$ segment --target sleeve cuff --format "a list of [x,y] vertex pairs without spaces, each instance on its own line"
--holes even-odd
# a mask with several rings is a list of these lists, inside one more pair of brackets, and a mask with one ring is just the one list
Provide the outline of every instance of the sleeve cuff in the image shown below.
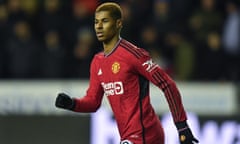
[[186,121],[182,121],[184,122],[176,122],[175,124],[178,130],[178,131],[182,131],[184,129],[188,128],[188,125]]

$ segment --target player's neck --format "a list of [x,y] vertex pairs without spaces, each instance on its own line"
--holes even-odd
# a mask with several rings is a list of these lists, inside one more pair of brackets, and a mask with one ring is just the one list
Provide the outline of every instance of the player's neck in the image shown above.
[[114,37],[109,41],[107,42],[103,42],[104,53],[107,54],[111,53],[112,51],[115,47],[117,43],[120,39],[120,37],[118,36]]

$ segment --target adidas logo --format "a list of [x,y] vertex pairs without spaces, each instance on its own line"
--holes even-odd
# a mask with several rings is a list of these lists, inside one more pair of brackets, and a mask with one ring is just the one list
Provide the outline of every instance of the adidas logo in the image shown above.
[[102,70],[100,68],[97,75],[102,75]]

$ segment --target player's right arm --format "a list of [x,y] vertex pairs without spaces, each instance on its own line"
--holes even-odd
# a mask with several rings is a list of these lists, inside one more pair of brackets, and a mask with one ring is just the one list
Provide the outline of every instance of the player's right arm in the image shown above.
[[91,63],[90,74],[90,80],[89,87],[87,91],[85,96],[81,98],[72,98],[66,94],[62,93],[58,94],[57,98],[56,99],[55,105],[60,108],[67,109],[77,112],[94,112],[100,107],[102,100],[104,92],[100,82],[98,79],[97,74],[97,61],[98,63],[96,56],[95,56]]

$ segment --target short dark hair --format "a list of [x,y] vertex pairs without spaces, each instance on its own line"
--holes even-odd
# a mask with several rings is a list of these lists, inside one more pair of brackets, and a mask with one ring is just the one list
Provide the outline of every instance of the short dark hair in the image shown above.
[[111,17],[114,19],[122,19],[122,10],[120,6],[121,5],[116,4],[118,3],[111,2],[107,2],[105,3],[104,3],[98,6],[96,9],[95,13],[102,11],[106,11],[110,12]]

